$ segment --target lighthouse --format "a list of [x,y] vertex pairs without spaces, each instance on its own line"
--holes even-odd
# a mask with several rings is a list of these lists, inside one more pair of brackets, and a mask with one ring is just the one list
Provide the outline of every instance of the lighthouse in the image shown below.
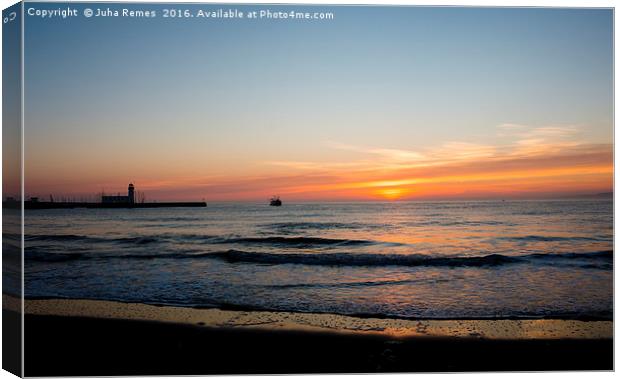
[[128,202],[131,204],[135,203],[135,191],[133,183],[130,183],[128,186]]

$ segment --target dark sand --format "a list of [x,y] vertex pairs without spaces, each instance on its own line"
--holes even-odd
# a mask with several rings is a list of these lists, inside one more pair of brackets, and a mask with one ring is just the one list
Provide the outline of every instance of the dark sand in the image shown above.
[[[376,331],[347,331],[334,328],[294,327],[300,323],[284,324],[217,324],[229,316],[228,311],[210,310],[178,310],[189,315],[185,320],[174,323],[165,319],[175,308],[73,300],[27,300],[25,322],[25,374],[29,376],[147,375],[218,374],[412,372],[587,370],[613,370],[613,342],[610,331],[608,337],[601,337],[601,330],[610,330],[611,323],[551,321],[550,325],[561,325],[565,333],[557,337],[535,337],[520,335],[513,338],[489,338],[473,334],[466,337],[445,334],[391,333]],[[134,309],[160,315],[165,322],[144,317],[87,316],[100,306],[116,308],[119,312]],[[503,323],[485,320],[479,330],[490,330],[497,325],[515,325],[515,329],[531,329],[537,322],[523,324],[512,320]],[[584,330],[592,329],[592,337],[568,338],[569,332],[565,329],[577,325]],[[245,312],[236,312],[236,317],[267,317]],[[66,305],[66,301],[76,308],[71,311],[61,311],[57,306]],[[319,319],[331,316],[309,315],[300,319]],[[374,326],[394,321],[369,320]],[[198,316],[205,317],[205,322],[194,322]],[[271,313],[273,317],[283,314]],[[345,320],[344,316],[333,316]],[[461,322],[445,321],[456,324]]]

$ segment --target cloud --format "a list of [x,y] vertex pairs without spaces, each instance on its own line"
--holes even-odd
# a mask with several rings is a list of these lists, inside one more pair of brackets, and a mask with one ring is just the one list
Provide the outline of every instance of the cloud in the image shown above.
[[386,148],[375,148],[351,145],[332,141],[326,141],[325,145],[334,149],[353,151],[358,153],[375,155],[381,157],[386,160],[399,162],[404,161],[420,160],[425,159],[425,155],[416,151],[398,149]]
[[348,161],[335,163],[313,162],[270,162],[315,173],[329,173],[330,182],[310,183],[289,186],[290,193],[339,192],[355,192],[359,194],[364,190],[368,191],[374,188],[400,189],[402,193],[428,193],[470,188],[473,192],[475,185],[478,192],[494,189],[527,190],[532,192],[536,185],[549,191],[562,184],[565,190],[585,190],[585,185],[608,188],[613,170],[613,146],[609,144],[592,144],[583,140],[581,127],[574,125],[546,125],[533,127],[527,125],[506,123],[498,126],[498,137],[510,137],[508,141],[499,139],[496,145],[458,141],[449,141],[438,146],[410,150],[390,147],[360,146],[333,141],[328,141],[324,144],[333,149],[353,152]]
[[574,125],[550,125],[533,127],[515,124],[502,124],[497,127],[497,134],[506,138],[498,138],[495,144],[466,141],[448,141],[437,146],[409,149],[396,148],[391,146],[361,146],[333,141],[323,143],[332,149],[352,154],[335,154],[337,158],[319,157],[323,160],[271,160],[263,162],[260,172],[239,174],[235,173],[207,176],[168,177],[162,180],[141,180],[138,186],[146,191],[149,198],[168,199],[249,200],[266,199],[278,193],[288,200],[322,200],[418,198],[447,198],[463,195],[481,197],[505,197],[537,194],[603,192],[611,190],[613,183],[613,144],[590,143],[583,138],[582,128]]
[[407,166],[423,164],[427,165],[439,161],[452,161],[487,157],[493,155],[497,149],[494,146],[455,141],[448,142],[436,148],[428,148],[421,150],[409,150],[388,148],[357,146],[329,141],[325,145],[335,149],[352,151],[363,154],[375,156],[374,162],[376,162],[377,155],[382,163],[390,163],[396,168]]
[[528,126],[520,124],[510,123],[504,123],[497,126],[498,129],[510,131],[520,130],[529,128]]
[[499,131],[498,136],[509,136],[526,139],[535,138],[551,138],[556,139],[571,138],[576,136],[581,132],[581,128],[576,125],[558,125],[530,126],[519,124],[501,124],[496,127]]

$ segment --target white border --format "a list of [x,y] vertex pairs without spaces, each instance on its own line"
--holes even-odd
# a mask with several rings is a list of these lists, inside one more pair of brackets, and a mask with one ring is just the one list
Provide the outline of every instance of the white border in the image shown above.
[[[314,4],[337,5],[366,5],[387,6],[391,5],[426,6],[432,6],[503,7],[549,7],[572,8],[576,7],[589,8],[611,8],[615,7],[615,2],[610,0],[591,0],[587,1],[579,0],[502,0],[498,1],[490,0],[477,0],[473,1],[461,0],[425,0],[421,1],[403,0],[340,0],[332,1],[328,0],[302,1],[298,0],[282,1],[265,1],[255,0],[233,1],[220,1],[208,0],[204,1],[178,0],[139,0],[125,1],[71,0],[67,1],[59,0],[28,0],[28,2],[51,2],[84,3],[103,3],[107,2],[128,3],[163,3],[232,4],[303,4],[309,5]],[[1,0],[4,8],[16,3],[15,1]]]
[[[278,1],[247,0],[242,3],[253,4],[313,4],[336,5],[374,5],[378,6],[401,5],[434,6],[460,6],[501,7],[551,7],[572,8],[576,7],[595,8],[615,8],[617,2],[610,0],[474,0],[425,0],[421,1],[401,0],[339,0],[335,1],[325,0],[303,1],[296,0]],[[471,379],[481,377],[500,377],[509,379],[520,378],[567,378],[571,379],[586,376],[590,378],[605,378],[615,376],[615,372],[600,372],[516,373],[491,373],[453,374],[380,374],[372,376],[377,378],[412,377],[423,379],[430,378],[462,378]],[[127,3],[241,3],[236,1],[227,2],[210,0],[205,1],[159,0],[134,0]],[[291,375],[290,378],[323,378],[327,379],[344,378],[359,379],[368,377],[368,375]],[[615,27],[615,14],[614,17],[614,95],[618,88],[618,84],[615,80],[615,73],[618,63],[616,56],[615,43],[618,39],[618,31]],[[13,5],[17,1],[7,0],[0,0],[3,9]],[[0,369],[0,379],[14,378],[14,376]],[[614,232],[618,224],[618,212],[614,208]],[[69,2],[94,3],[103,1],[92,0],[68,1]],[[615,347],[615,338],[614,341],[614,349],[615,363],[620,355]],[[281,376],[268,375],[259,377],[269,379],[281,378]],[[240,378],[237,376],[212,376],[209,378]],[[620,162],[620,158],[614,154],[614,164],[615,168]],[[618,282],[614,270],[614,289],[618,288]],[[614,133],[614,147],[618,143],[620,138]],[[22,87],[22,123],[23,119],[23,85]],[[614,96],[614,109],[619,104]],[[615,290],[614,303],[615,305],[618,294]],[[614,111],[614,131],[616,122],[616,115]],[[0,133],[0,156],[2,138]],[[25,21],[22,21],[22,36]],[[616,194],[614,190],[614,205],[616,200]],[[614,237],[614,250],[616,250],[616,242]],[[0,61],[2,57],[2,49],[0,49]],[[614,175],[614,187],[616,187],[616,179]],[[168,377],[148,377],[152,378],[170,378]],[[2,36],[2,32],[0,27],[0,41]],[[0,179],[1,177],[2,169],[0,164]],[[2,349],[0,345],[0,361]],[[22,187],[23,185],[23,171],[22,173]],[[2,82],[0,77],[0,87]]]

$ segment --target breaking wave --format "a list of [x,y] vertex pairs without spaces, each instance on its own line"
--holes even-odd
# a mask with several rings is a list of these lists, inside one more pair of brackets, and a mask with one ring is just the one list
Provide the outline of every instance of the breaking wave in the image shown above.
[[210,259],[215,259],[225,261],[229,263],[247,263],[277,265],[290,264],[328,266],[402,266],[413,267],[418,266],[441,267],[489,267],[516,264],[536,263],[541,264],[569,264],[581,266],[585,268],[613,269],[613,251],[606,251],[586,253],[564,253],[534,254],[518,256],[509,256],[498,254],[492,254],[483,256],[461,257],[444,257],[417,255],[330,253],[310,253],[306,254],[294,253],[283,253],[251,252],[236,250],[212,252],[139,253],[102,254],[66,253],[46,252],[31,248],[26,250],[26,259],[37,261],[55,262],[84,259]]

